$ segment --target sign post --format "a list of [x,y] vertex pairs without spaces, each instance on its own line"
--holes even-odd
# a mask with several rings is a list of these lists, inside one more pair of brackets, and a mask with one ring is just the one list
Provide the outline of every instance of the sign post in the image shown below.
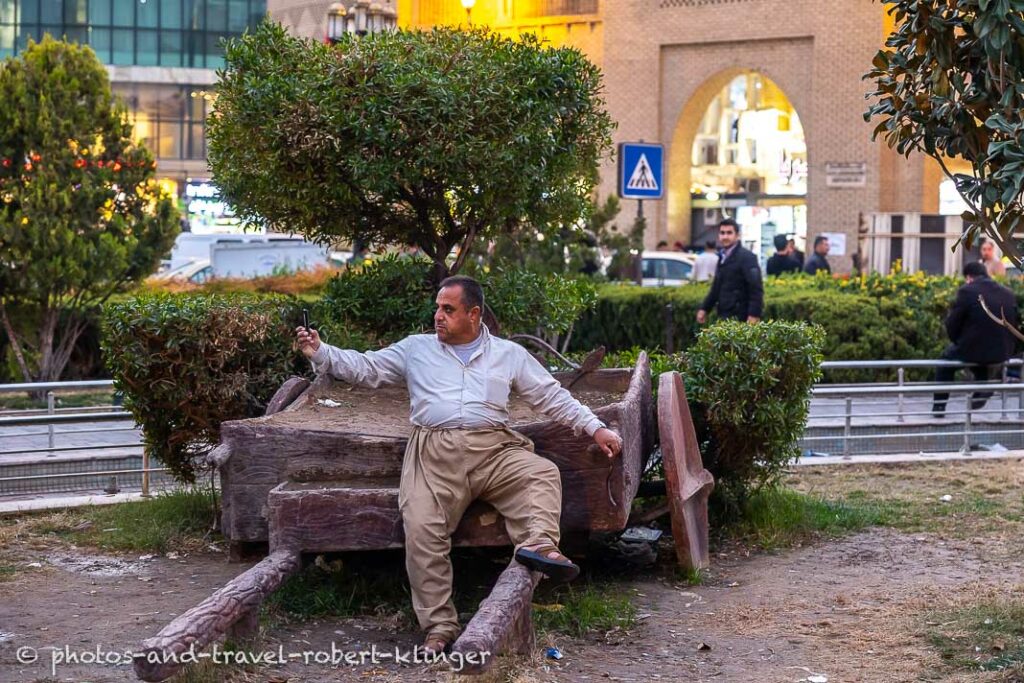
[[[618,150],[619,173],[618,194],[622,199],[637,199],[637,220],[643,220],[643,199],[661,199],[663,195],[664,182],[664,147],[659,144],[649,144],[641,142],[634,143],[620,143]],[[637,267],[636,280],[638,284],[642,281],[642,254],[637,256]]]

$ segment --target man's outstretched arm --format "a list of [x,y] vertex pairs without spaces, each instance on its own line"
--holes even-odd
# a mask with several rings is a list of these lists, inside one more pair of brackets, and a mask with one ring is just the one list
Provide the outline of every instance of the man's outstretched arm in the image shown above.
[[373,388],[404,381],[406,370],[406,348],[407,338],[379,351],[370,351],[363,353],[351,350],[346,350],[321,342],[317,330],[308,330],[301,326],[296,329],[296,341],[301,351],[310,360],[316,375],[327,374],[352,384]]

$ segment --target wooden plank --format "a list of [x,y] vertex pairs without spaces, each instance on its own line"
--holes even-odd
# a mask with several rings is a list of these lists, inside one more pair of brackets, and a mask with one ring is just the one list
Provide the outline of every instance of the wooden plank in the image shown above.
[[311,384],[309,380],[303,377],[293,376],[284,382],[270,400],[265,411],[265,415],[272,415],[285,409],[297,399]]
[[714,485],[714,478],[703,466],[696,435],[685,393],[684,384],[679,372],[667,372],[659,376],[658,420],[674,542],[679,563],[686,568],[705,568],[709,566],[709,531],[707,513],[707,502]]
[[535,635],[531,618],[533,592],[541,577],[540,573],[531,571],[513,559],[508,568],[502,572],[489,596],[481,602],[476,613],[453,645],[452,652],[461,654],[467,663],[459,673],[464,675],[481,674],[491,669],[499,653],[529,654],[535,646]]
[[136,675],[144,681],[162,681],[176,673],[183,664],[174,660],[193,647],[197,654],[209,644],[223,637],[238,623],[247,628],[252,627],[262,601],[288,577],[300,569],[300,555],[288,549],[279,549],[251,568],[233,579],[201,603],[177,617],[154,637],[143,641],[141,648],[135,652],[133,664]]
[[[293,547],[305,552],[325,552],[401,548],[405,542],[398,502],[398,486],[355,486],[337,482],[286,482],[273,489],[268,496],[268,522],[271,548]],[[561,525],[562,531],[615,531],[623,529],[629,513],[621,487],[617,490],[607,468],[604,473],[596,470],[582,470],[562,473],[563,499]],[[467,510],[453,536],[453,544],[463,546],[489,546],[510,544],[503,520],[491,506],[479,501]],[[612,497],[619,504],[611,505]]]

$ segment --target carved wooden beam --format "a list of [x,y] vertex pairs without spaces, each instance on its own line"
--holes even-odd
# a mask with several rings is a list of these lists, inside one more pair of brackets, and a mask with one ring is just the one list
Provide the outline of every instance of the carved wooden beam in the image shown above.
[[311,384],[309,380],[303,377],[293,376],[284,382],[270,400],[265,411],[265,415],[272,415],[285,409],[297,399]]
[[489,596],[481,602],[478,610],[452,648],[452,652],[463,655],[465,664],[459,674],[479,674],[488,671],[493,665],[498,654],[507,652],[521,654],[529,653],[535,647],[535,637],[531,617],[533,592],[542,575],[529,569],[513,560],[507,569],[502,572]]
[[257,616],[262,601],[288,577],[300,568],[300,554],[290,549],[282,549],[276,551],[248,570],[233,579],[203,602],[177,617],[154,637],[143,641],[141,649],[136,653],[133,664],[136,675],[143,681],[164,681],[182,668],[181,655],[191,650],[198,653],[209,644],[229,634],[235,637],[245,637],[253,634],[248,632],[258,626]]

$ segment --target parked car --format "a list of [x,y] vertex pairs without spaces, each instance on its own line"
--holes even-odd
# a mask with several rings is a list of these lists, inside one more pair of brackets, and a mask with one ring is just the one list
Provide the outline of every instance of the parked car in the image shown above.
[[655,286],[676,286],[693,282],[696,255],[680,252],[656,251],[643,251],[642,256],[642,285],[646,287]]
[[213,276],[213,269],[208,259],[197,259],[172,268],[166,269],[153,276],[153,280],[164,281],[186,281],[195,284],[203,284]]

